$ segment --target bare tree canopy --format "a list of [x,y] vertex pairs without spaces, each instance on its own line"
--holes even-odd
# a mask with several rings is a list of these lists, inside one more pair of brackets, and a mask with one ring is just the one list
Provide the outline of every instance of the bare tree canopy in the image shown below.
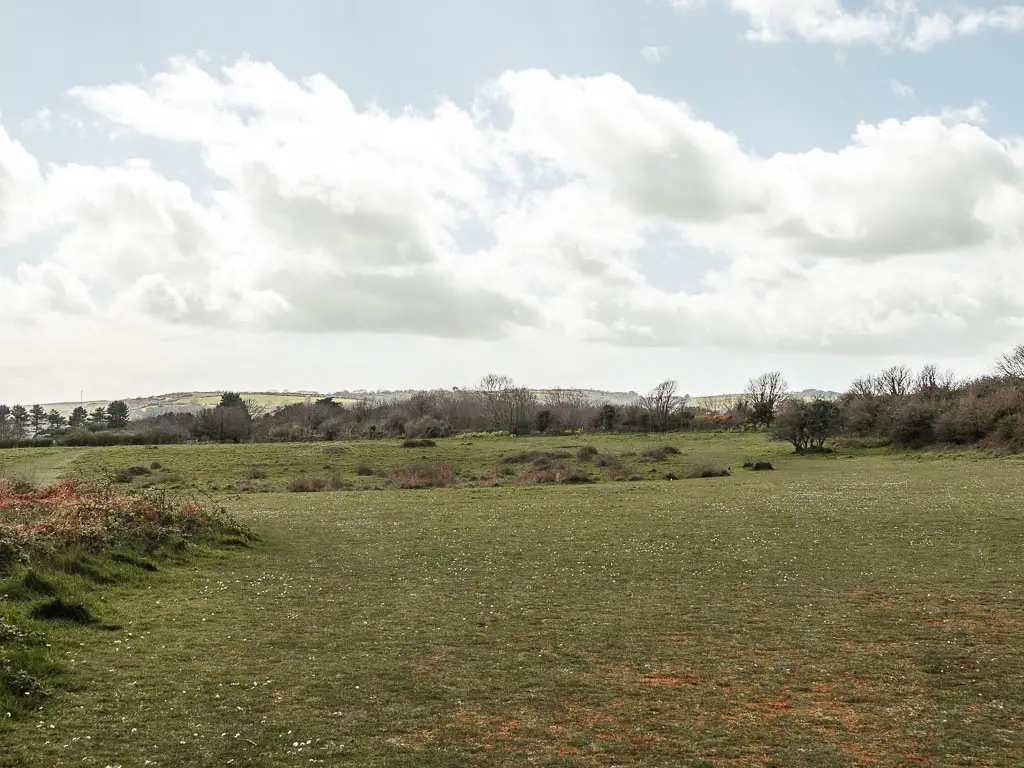
[[955,374],[951,371],[940,371],[934,364],[929,364],[922,367],[914,382],[914,393],[929,397],[935,397],[952,392],[957,386]]
[[910,394],[914,383],[914,375],[911,369],[903,364],[887,368],[880,373],[877,379],[877,386],[881,394],[899,397]]
[[532,420],[537,406],[536,397],[530,389],[522,387],[516,387],[512,378],[504,375],[488,374],[481,379],[479,390],[484,399],[486,412],[492,428],[509,430]]
[[652,427],[657,431],[667,431],[670,425],[672,417],[678,409],[684,405],[686,398],[678,395],[679,383],[674,380],[665,380],[647,394],[638,398],[638,405],[649,414]]
[[789,398],[788,384],[779,371],[773,371],[761,375],[748,381],[745,395],[754,423],[758,425],[770,426],[774,420],[776,414],[781,405]]
[[1012,351],[1001,356],[996,364],[996,371],[998,375],[1014,379],[1024,379],[1024,344],[1019,344]]

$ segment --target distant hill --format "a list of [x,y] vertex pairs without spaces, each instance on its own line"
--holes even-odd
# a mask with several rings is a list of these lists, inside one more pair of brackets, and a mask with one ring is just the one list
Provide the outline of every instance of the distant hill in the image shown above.
[[[405,400],[420,390],[344,390],[331,393],[318,393],[310,391],[286,392],[242,392],[242,397],[272,410],[291,404],[313,401],[329,395],[341,404],[350,405],[362,400],[372,399],[385,400]],[[134,419],[171,413],[197,412],[216,405],[222,394],[218,391],[203,392],[180,392],[124,399],[129,408],[130,418]],[[640,395],[636,392],[610,391],[583,389],[582,393],[593,402],[606,403],[623,406],[634,403]],[[722,394],[691,397],[689,403],[697,407],[718,408],[730,407],[742,394]],[[835,399],[841,396],[838,392],[814,389],[806,389],[792,394],[803,399]],[[74,402],[42,403],[46,410],[55,408],[65,414],[69,414],[80,403]],[[110,401],[89,400],[81,404],[89,411],[106,406]],[[556,390],[550,389],[534,389],[535,394],[543,400]]]

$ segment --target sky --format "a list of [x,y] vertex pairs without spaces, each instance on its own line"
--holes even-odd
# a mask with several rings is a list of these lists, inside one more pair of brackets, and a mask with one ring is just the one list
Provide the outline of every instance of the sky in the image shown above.
[[642,392],[671,377],[692,395],[741,391],[748,377],[780,369],[793,388],[845,389],[852,379],[893,364],[937,364],[966,376],[987,372],[998,355],[1024,340],[1024,121],[1018,83],[1024,68],[1024,6],[920,0],[856,3],[834,0],[338,0],[139,3],[135,0],[0,0],[0,403],[106,399],[191,390],[338,390],[469,386],[491,371],[532,387],[571,386]]

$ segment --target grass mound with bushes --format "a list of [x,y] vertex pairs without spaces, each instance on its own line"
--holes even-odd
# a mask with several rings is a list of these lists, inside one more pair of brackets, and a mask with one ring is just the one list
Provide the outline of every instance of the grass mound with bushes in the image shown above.
[[458,472],[452,465],[445,463],[418,463],[401,468],[395,471],[392,476],[395,487],[405,489],[442,488],[453,487],[458,481]]
[[0,622],[0,711],[13,717],[35,712],[60,683],[62,670],[51,647],[50,628],[61,626],[104,626],[91,599],[107,585],[128,582],[158,569],[158,561],[180,562],[193,543],[219,548],[246,546],[255,538],[220,506],[199,499],[150,490],[130,492],[115,484],[92,485],[69,479],[45,488],[34,488],[21,481],[0,483]]
[[731,475],[730,469],[712,463],[700,461],[702,462],[696,462],[688,466],[685,471],[685,477],[689,479],[716,478],[719,477],[727,477]]

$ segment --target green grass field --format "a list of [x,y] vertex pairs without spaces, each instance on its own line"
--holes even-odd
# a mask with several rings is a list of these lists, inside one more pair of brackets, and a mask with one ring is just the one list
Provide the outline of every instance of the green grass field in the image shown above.
[[[422,452],[387,443],[352,443],[343,454],[324,454],[321,445],[69,449],[61,459],[65,470],[91,472],[157,460],[189,486],[230,488],[255,464],[266,468],[272,492],[224,495],[234,512],[264,538],[254,549],[197,556],[187,566],[165,567],[138,583],[97,588],[93,599],[104,621],[120,629],[51,627],[52,656],[66,668],[63,688],[35,717],[0,721],[0,765],[53,765],[656,766],[1012,766],[1024,764],[1024,514],[1024,462],[969,454],[905,456],[884,453],[798,457],[756,435],[675,436],[664,440],[620,437],[447,441]],[[392,470],[423,455],[458,464],[465,474],[487,474],[510,452],[592,444],[603,453],[633,453],[668,442],[683,452],[660,463],[631,459],[642,474],[659,476],[701,459],[733,466],[732,477],[688,480],[297,494],[275,492],[296,474],[329,470],[348,476],[360,462]],[[737,467],[746,456],[771,458],[775,472],[748,472]]]
[[[378,488],[397,470],[412,464],[450,464],[464,483],[508,482],[510,467],[520,475],[529,470],[529,462],[511,465],[501,460],[517,453],[538,452],[565,457],[556,459],[588,473],[593,480],[607,479],[609,473],[594,463],[576,460],[581,446],[591,446],[604,455],[615,457],[626,475],[660,480],[670,474],[682,477],[688,465],[699,461],[738,469],[746,458],[766,458],[784,463],[792,461],[788,444],[767,442],[762,434],[703,434],[655,436],[616,436],[592,435],[534,438],[494,437],[438,440],[437,447],[406,449],[396,440],[284,444],[129,446],[106,448],[61,449],[71,473],[98,477],[122,467],[160,465],[158,470],[136,482],[196,487],[213,492],[285,490],[291,481],[301,477],[342,478],[346,488],[356,490]],[[644,451],[661,446],[672,446],[681,452],[659,461],[646,457]],[[23,451],[21,461],[34,454],[32,450]],[[375,474],[358,475],[360,466]]]

